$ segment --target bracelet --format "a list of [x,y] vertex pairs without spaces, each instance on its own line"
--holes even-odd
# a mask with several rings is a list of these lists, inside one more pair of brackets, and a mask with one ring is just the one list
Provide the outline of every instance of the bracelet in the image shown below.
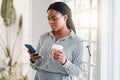
[[66,59],[64,64],[61,65],[64,65],[67,61],[67,59]]

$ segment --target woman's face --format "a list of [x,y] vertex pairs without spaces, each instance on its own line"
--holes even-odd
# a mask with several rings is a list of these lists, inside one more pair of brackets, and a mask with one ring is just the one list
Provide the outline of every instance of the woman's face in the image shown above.
[[66,27],[66,23],[67,17],[66,15],[63,15],[59,12],[55,10],[52,9],[48,11],[48,21],[50,25],[52,30],[55,31],[57,31],[65,27]]

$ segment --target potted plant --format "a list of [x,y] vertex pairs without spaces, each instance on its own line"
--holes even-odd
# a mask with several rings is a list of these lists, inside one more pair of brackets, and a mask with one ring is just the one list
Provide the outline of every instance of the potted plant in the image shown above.
[[[5,24],[6,34],[6,38],[5,42],[4,40],[0,35],[0,42],[1,40],[0,46],[5,54],[6,58],[6,59],[1,61],[0,66],[0,80],[28,80],[27,76],[25,74],[25,76],[21,74],[21,70],[20,72],[21,67],[19,66],[23,65],[17,62],[18,61],[13,61],[13,57],[14,53],[16,55],[14,52],[15,47],[17,47],[16,43],[18,42],[18,39],[20,36],[22,28],[22,25],[23,19],[21,14],[19,18],[19,23],[17,27],[18,27],[18,29],[16,33],[15,32],[16,37],[12,47],[12,48],[11,50],[10,41],[10,37],[11,35],[9,34],[10,30],[11,27],[12,29],[12,25],[16,22],[16,12],[13,4],[13,0],[2,0],[1,11],[1,16],[3,19],[4,24]],[[19,56],[18,54],[17,56]],[[19,75],[19,79],[18,77]]]

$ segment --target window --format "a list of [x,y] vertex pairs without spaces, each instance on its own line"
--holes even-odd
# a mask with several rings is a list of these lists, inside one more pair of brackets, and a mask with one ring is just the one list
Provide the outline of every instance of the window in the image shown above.
[[97,37],[98,21],[98,0],[55,0],[58,1],[62,1],[67,3],[70,7],[72,11],[72,17],[76,27],[77,35],[81,37],[80,38],[83,40],[84,48],[84,56],[85,66],[84,64],[85,68],[85,72],[81,73],[78,79],[74,79],[77,80],[96,80],[96,72],[97,74],[96,70],[97,66],[96,68],[97,63],[96,65],[97,59]]

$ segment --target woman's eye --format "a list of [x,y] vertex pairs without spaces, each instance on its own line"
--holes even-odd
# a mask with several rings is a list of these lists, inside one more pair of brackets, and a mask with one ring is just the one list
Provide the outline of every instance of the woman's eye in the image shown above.
[[60,18],[54,17],[50,18],[48,18],[49,22],[51,20],[55,21],[59,19]]
[[47,19],[50,20],[50,18]]
[[59,18],[54,17],[56,18],[53,18],[53,20],[57,20]]

